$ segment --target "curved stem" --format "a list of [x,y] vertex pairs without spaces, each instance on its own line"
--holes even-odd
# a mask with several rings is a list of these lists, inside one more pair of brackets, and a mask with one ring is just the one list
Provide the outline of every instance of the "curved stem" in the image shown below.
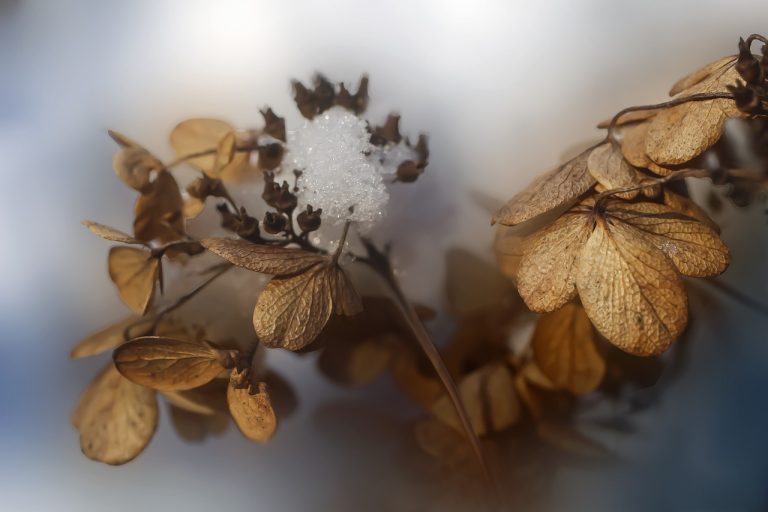
[[690,177],[702,178],[710,176],[710,172],[705,169],[685,169],[676,171],[672,174],[661,178],[644,180],[640,184],[607,190],[595,196],[595,208],[597,208],[608,198],[614,195],[627,192],[632,192],[657,185],[661,185],[669,182]]
[[653,110],[674,107],[692,101],[703,101],[715,99],[733,99],[732,93],[700,93],[655,104],[636,106],[624,108],[614,115],[608,127],[608,137],[613,138],[613,133],[616,127],[618,120],[624,115],[631,112],[645,110]]

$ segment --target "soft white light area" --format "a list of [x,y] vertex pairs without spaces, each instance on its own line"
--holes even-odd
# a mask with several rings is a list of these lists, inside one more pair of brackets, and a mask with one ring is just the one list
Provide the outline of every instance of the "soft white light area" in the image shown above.
[[374,149],[365,121],[343,108],[335,106],[310,120],[306,120],[298,129],[288,131],[288,154],[285,169],[290,170],[296,169],[302,172],[299,182],[299,203],[323,209],[323,218],[338,222],[347,220],[364,223],[373,223],[381,217],[389,197],[379,166],[371,154]]

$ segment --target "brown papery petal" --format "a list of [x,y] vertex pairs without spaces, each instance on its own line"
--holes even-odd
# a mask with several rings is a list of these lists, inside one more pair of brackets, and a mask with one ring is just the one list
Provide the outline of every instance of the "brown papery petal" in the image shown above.
[[326,256],[298,249],[256,244],[240,239],[217,238],[203,239],[200,243],[210,251],[237,266],[257,272],[279,276],[293,275],[304,271],[317,264],[328,260]]
[[[473,428],[477,435],[481,436],[493,432],[500,432],[515,424],[520,418],[521,410],[515,389],[513,377],[508,367],[503,364],[493,364],[474,371],[463,378],[459,384],[459,393],[468,415]],[[432,411],[436,418],[460,432],[463,430],[455,411],[454,407],[446,395],[437,400],[432,407]]]
[[651,161],[645,152],[646,140],[647,133],[650,123],[647,121],[637,123],[629,124],[621,128],[621,151],[627,162],[636,167],[647,168]]
[[206,344],[159,337],[151,336],[134,339],[118,347],[113,354],[114,363],[121,374],[135,383],[162,391],[186,390],[196,388],[209,382],[225,369],[224,362],[226,355]]
[[[726,119],[742,116],[732,99],[712,99],[700,101],[692,101],[662,110],[650,123],[646,139],[646,152],[651,159],[660,165],[672,165],[685,163],[696,157],[719,140]],[[726,86],[734,84],[739,79],[739,75],[732,62],[721,67],[681,93],[682,97],[705,93],[728,93]]]
[[232,162],[235,156],[236,142],[235,131],[229,131],[217,142],[214,169],[213,173],[207,173],[212,177],[219,178],[224,168]]
[[81,223],[86,226],[92,233],[104,239],[129,244],[143,244],[143,242],[121,231],[106,225],[87,220],[85,220]]
[[139,146],[129,146],[121,149],[114,154],[113,159],[113,168],[116,174],[125,184],[134,189],[140,191],[144,190],[148,185],[150,181],[150,175],[152,171],[156,171],[163,168],[162,163],[145,149]]
[[161,171],[153,182],[143,192],[136,201],[134,208],[134,236],[142,241],[149,242],[155,240],[164,243],[175,241],[183,237],[184,233],[183,200],[177,183],[169,171]]
[[589,190],[596,182],[587,169],[587,160],[592,149],[583,152],[578,156],[539,178],[511,199],[495,214],[493,221],[510,226],[518,224],[563,205],[570,203]]
[[262,382],[258,384],[257,389],[250,383],[245,373],[235,370],[232,373],[227,391],[227,396],[230,412],[236,424],[245,437],[256,442],[265,443],[273,436],[277,426],[277,419],[271,403],[266,384]]
[[674,96],[696,85],[716,72],[730,64],[735,64],[737,57],[736,55],[732,55],[717,60],[693,72],[679,80],[673,85],[669,92],[669,96]]
[[619,219],[640,231],[647,239],[668,256],[682,274],[694,277],[705,277],[719,275],[729,266],[730,254],[728,248],[711,228],[697,219],[664,205],[655,203],[643,203],[627,204],[616,201],[610,204],[606,214],[612,218]]
[[[610,142],[606,142],[593,150],[588,159],[588,167],[589,171],[596,180],[600,184],[608,190],[625,187],[635,186],[641,181],[638,172],[624,158],[620,148]],[[628,199],[635,197],[639,191],[634,191],[618,194],[621,197]]]
[[541,371],[559,388],[567,390],[578,395],[589,393],[597,388],[605,375],[606,363],[596,347],[596,334],[592,325],[584,310],[579,304],[571,302],[554,312],[548,313],[539,319],[532,340],[533,357]]
[[147,250],[129,247],[114,247],[109,251],[108,268],[110,277],[117,287],[120,298],[129,308],[139,315],[145,315],[152,303],[155,292],[155,284],[157,280],[160,267],[160,260],[156,258]]
[[83,453],[91,459],[114,465],[124,464],[137,456],[146,446],[154,435],[158,420],[158,408],[154,391],[131,382],[123,377],[110,362],[106,369],[92,382],[82,395],[72,419],[73,423],[80,433],[80,442]]
[[533,311],[546,312],[558,309],[576,296],[576,267],[579,256],[593,228],[591,216],[580,212],[568,212],[559,218],[550,226],[539,233],[534,235],[526,242],[518,273],[518,291],[528,307]]
[[[194,118],[180,122],[172,131],[170,137],[170,143],[179,158],[203,151],[217,149],[220,142],[229,133],[233,132],[234,128],[227,122],[215,119],[199,118]],[[213,172],[217,158],[216,153],[198,157],[187,160],[188,163],[208,173]]]
[[592,323],[610,342],[625,351],[637,355],[654,355],[665,351],[682,332],[687,322],[687,298],[681,278],[673,264],[664,253],[634,229],[620,222],[611,225],[601,218],[586,244],[579,259],[576,276],[578,291],[583,305]]
[[255,331],[260,341],[267,347],[281,347],[290,350],[298,350],[305,347],[317,337],[327,322],[334,308],[332,288],[329,283],[328,274],[336,266],[319,264],[296,276],[287,278],[275,278],[270,281],[259,296],[254,311],[253,320]]

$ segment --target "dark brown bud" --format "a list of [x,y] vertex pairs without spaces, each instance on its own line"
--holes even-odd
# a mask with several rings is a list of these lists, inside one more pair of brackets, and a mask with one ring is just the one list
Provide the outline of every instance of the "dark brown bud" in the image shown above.
[[287,181],[283,181],[278,193],[278,195],[274,205],[275,208],[282,212],[290,212],[297,206],[297,197],[290,191],[290,187]]
[[323,75],[319,73],[315,75],[314,82],[315,85],[314,94],[316,101],[318,112],[322,113],[332,107],[335,101],[335,90],[333,84],[329,81]]
[[258,162],[260,167],[265,170],[272,170],[278,167],[282,160],[284,153],[283,145],[279,143],[269,143],[271,144],[260,145],[258,148]]
[[749,114],[758,114],[762,111],[757,91],[751,86],[745,86],[745,84],[739,82],[734,86],[728,86],[728,89],[733,95],[736,106],[740,111]]
[[758,84],[762,82],[763,78],[763,70],[758,60],[751,52],[749,45],[741,38],[739,42],[739,55],[735,67],[742,78],[749,84]]
[[318,106],[317,99],[314,93],[306,88],[301,82],[294,80],[292,83],[294,91],[294,99],[298,109],[303,116],[308,119],[313,119],[318,111]]
[[398,182],[410,183],[416,181],[419,176],[422,172],[417,163],[411,160],[406,160],[399,165],[396,172]]
[[361,79],[357,91],[354,95],[348,90],[344,84],[340,84],[340,89],[336,97],[335,103],[340,106],[359,115],[366,110],[368,103],[368,78],[365,74]]
[[226,197],[227,193],[225,188],[221,180],[211,178],[204,174],[203,176],[193,181],[186,189],[190,196],[203,200],[210,196],[217,197]]
[[301,212],[297,217],[297,222],[299,227],[302,232],[309,232],[317,230],[321,225],[321,219],[322,209],[314,210],[311,205],[307,205],[306,210]]
[[241,206],[239,216],[239,225],[235,231],[238,236],[245,239],[253,241],[260,239],[259,227],[259,223],[257,219],[248,215],[245,209]]
[[427,165],[429,157],[428,139],[426,135],[420,134],[416,145],[415,150],[419,158],[419,166],[423,169]]
[[267,233],[274,234],[278,234],[284,231],[287,223],[285,216],[279,213],[273,212],[266,212],[263,221],[263,225],[264,229]]
[[261,113],[264,119],[265,124],[262,132],[281,141],[286,142],[286,135],[285,120],[275,114],[271,108],[267,108],[267,110],[262,110]]
[[274,180],[274,174],[271,172],[264,172],[264,187],[262,195],[262,199],[270,206],[274,207],[279,197],[280,193],[280,186]]
[[227,204],[225,203],[219,203],[216,207],[221,216],[221,224],[222,228],[235,232],[239,224],[238,216],[231,212]]
[[390,114],[387,118],[384,125],[374,128],[370,139],[372,144],[379,146],[385,145],[388,143],[398,143],[402,138],[399,129],[399,124],[400,116],[395,114]]

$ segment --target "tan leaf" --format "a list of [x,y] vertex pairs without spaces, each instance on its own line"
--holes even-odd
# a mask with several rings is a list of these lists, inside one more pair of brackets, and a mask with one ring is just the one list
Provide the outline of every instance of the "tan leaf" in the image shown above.
[[621,349],[637,355],[652,355],[664,352],[681,333],[687,323],[687,298],[681,278],[666,255],[646,238],[638,234],[636,230],[622,222],[610,223],[600,217],[581,254],[576,271],[576,282],[583,305],[591,321],[602,334]]
[[279,276],[287,276],[302,272],[319,263],[327,260],[326,256],[298,249],[256,244],[245,240],[222,238],[210,238],[201,241],[202,245],[210,251],[237,266],[257,272]]
[[161,171],[149,186],[145,188],[137,200],[134,207],[134,234],[137,239],[147,242],[156,240],[163,243],[179,240],[184,234],[183,199],[176,181],[169,171]]
[[126,330],[128,330],[127,334],[132,337],[144,335],[151,326],[152,322],[150,319],[144,321],[138,316],[133,315],[116,323],[112,324],[89,336],[80,341],[72,350],[70,354],[70,358],[77,359],[96,355],[108,350],[112,350],[126,340]]
[[[480,436],[493,432],[500,432],[515,424],[520,419],[520,404],[516,394],[512,375],[508,367],[504,364],[493,364],[477,370],[465,376],[459,383],[459,393],[475,432]],[[460,432],[464,431],[447,394],[436,401],[432,407],[432,411],[436,418]]]
[[694,217],[661,204],[647,202],[631,204],[616,202],[610,206],[610,216],[634,227],[669,258],[683,275],[695,277],[706,277],[718,275],[728,267],[730,260],[730,252],[714,230]]
[[539,312],[545,312],[557,310],[576,296],[576,267],[580,253],[593,228],[593,221],[581,211],[575,209],[564,214],[550,226],[533,236],[526,242],[518,273],[518,290],[520,295],[531,310]]
[[72,419],[73,423],[80,433],[80,442],[83,453],[91,459],[114,465],[124,464],[137,456],[146,446],[154,435],[158,419],[158,408],[154,391],[133,383],[122,377],[111,362],[83,393]]
[[119,230],[99,223],[87,220],[85,220],[81,223],[86,226],[92,233],[104,239],[129,244],[143,244],[143,242]]
[[118,347],[113,354],[114,363],[121,374],[135,383],[158,390],[168,391],[193,389],[209,382],[226,369],[225,365],[228,354],[213,348],[206,344],[152,336],[132,340]]
[[726,65],[734,64],[737,57],[736,55],[732,55],[717,60],[693,72],[679,80],[673,85],[669,92],[669,96],[674,96],[698,84],[716,72],[722,70]]
[[469,316],[473,314],[496,306],[509,297],[511,285],[500,272],[496,266],[487,262],[470,252],[463,249],[454,248],[448,251],[446,258],[446,294],[449,306],[453,314],[460,316]]
[[160,260],[156,258],[147,250],[129,247],[114,247],[110,249],[108,260],[108,268],[110,277],[117,287],[120,298],[129,308],[139,315],[144,315],[151,307],[155,292],[155,286],[160,270]]
[[[294,351],[304,348],[317,337],[327,322],[334,309],[340,312],[355,311],[349,308],[361,302],[356,292],[346,280],[344,286],[350,285],[346,290],[334,285],[342,280],[337,274],[344,271],[333,263],[320,263],[293,277],[276,277],[270,281],[259,296],[254,311],[253,320],[256,333],[261,343],[268,347],[279,347]],[[343,306],[337,306],[339,300],[345,301]]]
[[[587,165],[590,172],[597,182],[609,190],[618,188],[634,186],[640,183],[640,178],[638,173],[624,158],[620,148],[610,142],[606,142],[594,149],[590,154]],[[630,199],[636,196],[639,191],[635,191],[619,194],[618,195],[623,198]]]
[[539,319],[532,340],[533,357],[541,371],[559,388],[567,390],[579,395],[594,391],[600,384],[605,374],[606,364],[596,346],[596,334],[592,325],[583,308],[578,304],[571,302],[554,312],[548,313]]
[[511,199],[495,214],[493,221],[512,226],[533,218],[548,211],[570,203],[589,190],[596,182],[587,169],[587,160],[591,150],[587,150],[576,157],[539,178],[526,188]]
[[108,130],[109,135],[117,144],[123,148],[128,147],[132,147],[139,146],[137,143],[123,134],[114,130]]
[[277,419],[271,403],[266,384],[262,382],[258,384],[258,389],[254,388],[247,376],[247,372],[233,370],[227,392],[227,396],[230,412],[236,424],[245,437],[256,442],[265,443],[273,436],[277,426]]
[[[662,110],[650,123],[646,139],[646,152],[651,159],[660,165],[672,165],[685,163],[696,157],[715,143],[720,138],[726,118],[742,116],[732,99],[712,99],[700,101],[692,101]],[[730,63],[726,63],[711,72],[693,85],[687,88],[676,97],[684,97],[705,93],[728,93],[726,85],[733,85],[740,77],[734,65],[734,60]]]

